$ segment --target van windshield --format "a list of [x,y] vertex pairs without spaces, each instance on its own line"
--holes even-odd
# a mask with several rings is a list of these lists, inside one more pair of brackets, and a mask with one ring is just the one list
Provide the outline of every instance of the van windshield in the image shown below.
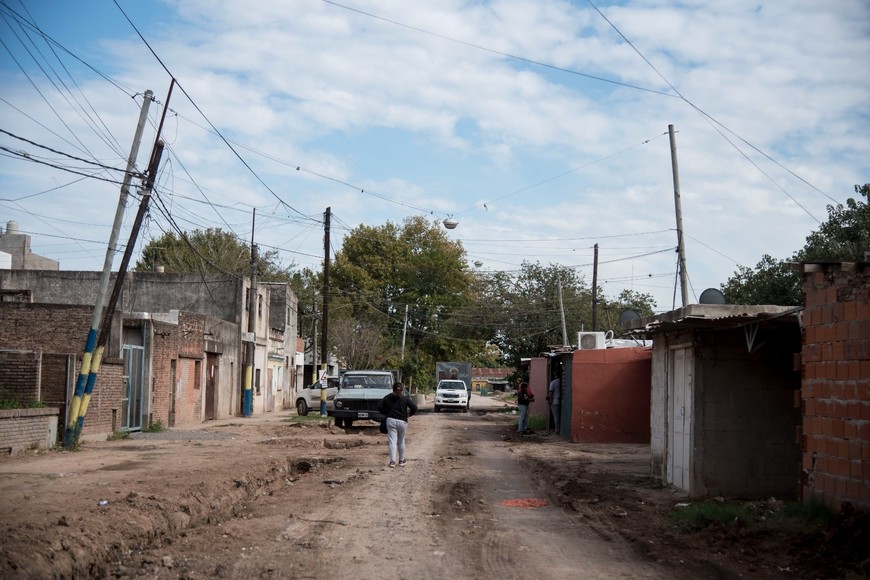
[[342,379],[342,388],[349,389],[362,389],[367,388],[392,389],[393,381],[391,375],[367,375],[345,374]]

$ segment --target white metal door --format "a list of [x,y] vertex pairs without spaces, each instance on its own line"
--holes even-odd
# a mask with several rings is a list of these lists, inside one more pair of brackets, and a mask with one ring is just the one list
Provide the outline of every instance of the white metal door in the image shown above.
[[693,389],[691,367],[692,369],[692,348],[681,348],[671,351],[668,393],[668,412],[669,426],[668,449],[668,479],[672,485],[687,492],[691,492],[690,485],[692,449],[692,412],[693,404],[692,395]]

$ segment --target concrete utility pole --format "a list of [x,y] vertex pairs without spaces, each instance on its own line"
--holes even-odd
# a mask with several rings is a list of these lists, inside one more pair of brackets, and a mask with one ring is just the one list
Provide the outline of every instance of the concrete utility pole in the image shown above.
[[129,187],[134,173],[144,128],[153,95],[152,90],[146,90],[125,172],[122,183],[119,200],[106,253],[97,296],[82,358],[82,362],[64,434],[64,446],[68,448],[73,446],[77,440],[79,419],[86,414],[89,401],[84,400],[86,393],[90,394],[93,388],[92,377],[95,382],[101,362],[103,348],[94,351],[111,273],[112,264],[117,251],[117,244],[129,193]]
[[597,242],[594,246],[594,262],[593,269],[592,292],[592,326],[591,330],[594,331],[597,329],[597,315],[598,307],[597,288],[598,266],[598,246]]
[[688,305],[688,291],[686,262],[682,218],[680,192],[679,176],[675,136],[674,125],[668,124],[671,153],[674,189],[677,235],[678,233],[678,252],[680,281],[682,304],[683,308]]
[[258,307],[257,269],[258,249],[254,242],[255,220],[256,211],[254,207],[252,224],[251,247],[251,278],[248,299],[248,341],[246,345],[245,358],[244,409],[243,413],[245,417],[250,417],[252,413],[253,391],[252,385],[255,362],[256,344],[256,327]]
[[324,217],[324,244],[323,297],[323,308],[322,306],[323,320],[321,326],[322,333],[321,346],[321,390],[320,407],[321,417],[326,417],[327,390],[328,382],[326,378],[328,363],[328,337],[329,303],[330,282],[329,278],[330,264],[330,238],[331,208],[327,206]]

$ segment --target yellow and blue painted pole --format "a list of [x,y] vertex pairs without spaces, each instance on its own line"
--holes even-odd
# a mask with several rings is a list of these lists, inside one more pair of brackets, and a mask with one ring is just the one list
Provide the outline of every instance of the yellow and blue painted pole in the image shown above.
[[80,436],[84,425],[84,419],[87,413],[89,404],[97,377],[99,374],[102,356],[104,352],[104,345],[97,346],[91,359],[90,370],[80,406],[79,416],[76,422],[74,436],[74,442],[78,442]]
[[82,358],[80,370],[76,383],[73,400],[68,414],[68,418],[64,434],[64,447],[67,448],[74,446],[76,439],[76,428],[81,414],[82,404],[85,394],[86,388],[90,374],[91,363],[97,337],[97,329],[92,327],[89,331],[84,351]]
[[248,365],[245,369],[245,378],[244,401],[243,413],[245,417],[250,417],[252,413],[252,398],[253,394],[252,383],[253,365]]

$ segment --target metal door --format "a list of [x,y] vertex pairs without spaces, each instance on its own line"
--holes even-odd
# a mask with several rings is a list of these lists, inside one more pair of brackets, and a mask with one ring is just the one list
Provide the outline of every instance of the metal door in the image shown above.
[[692,369],[692,348],[680,348],[671,351],[668,385],[668,459],[667,474],[669,482],[676,487],[687,492],[691,492],[692,438],[693,392]]
[[122,397],[121,420],[121,431],[141,431],[143,416],[143,399],[144,347],[125,344],[122,348],[122,356],[124,363],[124,392]]
[[206,358],[205,402],[205,421],[217,419],[216,407],[217,409],[217,403],[216,399],[217,395],[218,373],[218,355],[214,353],[207,353]]

